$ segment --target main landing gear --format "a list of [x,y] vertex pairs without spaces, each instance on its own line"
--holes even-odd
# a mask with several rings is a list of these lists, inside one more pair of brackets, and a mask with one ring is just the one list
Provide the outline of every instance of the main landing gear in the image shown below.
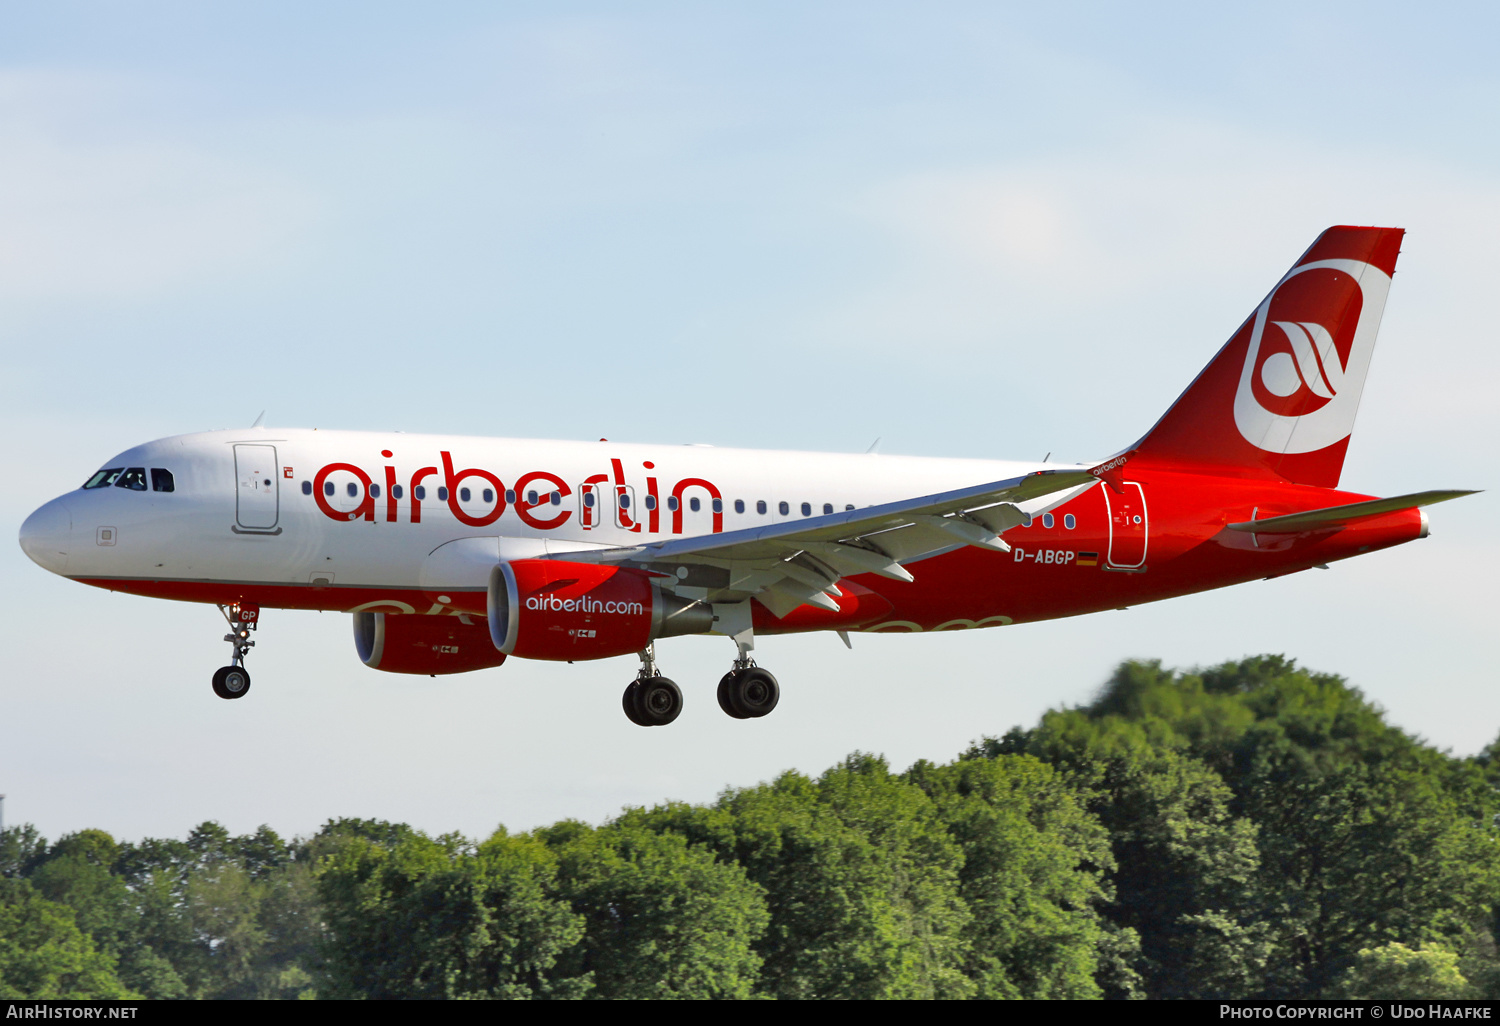
[[[757,666],[749,655],[749,644],[741,644],[732,670],[719,681],[717,693],[718,703],[724,712],[737,719],[759,718],[773,711],[779,700],[779,686],[775,677],[768,671]],[[640,653],[642,664],[635,680],[626,689],[622,698],[623,711],[630,720],[640,726],[661,726],[673,722],[681,713],[683,702],[681,690],[672,680],[659,675],[654,656],[654,644]]]
[[224,640],[232,645],[233,653],[230,665],[221,668],[214,673],[212,684],[214,693],[224,699],[237,699],[243,697],[250,689],[251,679],[243,664],[246,655],[255,642],[249,639],[250,632],[257,628],[260,607],[251,603],[236,603],[229,606],[221,604],[217,606],[230,625],[231,633],[225,635]]
[[779,686],[777,680],[770,672],[755,665],[752,659],[746,657],[736,660],[734,668],[721,679],[717,691],[718,703],[723,711],[732,717],[739,719],[759,718],[771,712],[779,702]]
[[654,656],[654,643],[640,653],[642,664],[635,681],[625,690],[622,701],[625,714],[634,723],[641,726],[662,726],[672,723],[680,714],[683,704],[682,692],[673,681],[658,674]]

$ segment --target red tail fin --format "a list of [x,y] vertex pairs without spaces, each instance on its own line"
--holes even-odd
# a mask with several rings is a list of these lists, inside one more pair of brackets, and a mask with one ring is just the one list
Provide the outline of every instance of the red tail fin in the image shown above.
[[1323,232],[1136,448],[1139,459],[1211,466],[1224,473],[1273,477],[1330,488],[1337,485],[1404,230],[1337,226]]

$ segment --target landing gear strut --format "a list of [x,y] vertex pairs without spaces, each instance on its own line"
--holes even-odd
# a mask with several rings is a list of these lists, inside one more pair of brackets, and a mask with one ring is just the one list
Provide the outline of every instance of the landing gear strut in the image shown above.
[[257,628],[260,607],[251,603],[236,603],[229,606],[219,604],[218,608],[230,625],[231,633],[225,635],[224,640],[232,645],[233,653],[230,665],[221,668],[214,673],[212,684],[214,693],[224,699],[237,699],[243,697],[250,688],[251,678],[244,666],[244,659],[255,642],[249,639],[250,632]]
[[642,664],[636,678],[625,691],[622,700],[623,710],[630,720],[640,726],[660,726],[670,724],[679,716],[683,705],[682,693],[673,681],[658,674],[654,656],[654,645],[649,645],[640,654]]

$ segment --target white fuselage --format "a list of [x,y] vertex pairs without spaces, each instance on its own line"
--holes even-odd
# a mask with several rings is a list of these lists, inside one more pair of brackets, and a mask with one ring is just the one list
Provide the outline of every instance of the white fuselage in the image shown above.
[[[480,589],[495,560],[592,547],[611,547],[772,524],[1015,476],[1040,468],[1038,463],[723,449],[713,447],[529,440],[330,431],[253,429],[174,436],[131,448],[105,463],[106,468],[166,469],[174,481],[171,493],[107,486],[70,492],[37,510],[21,533],[28,555],[55,573],[91,582],[124,581],[258,583],[356,594],[347,589]],[[187,589],[179,597],[212,600]]]

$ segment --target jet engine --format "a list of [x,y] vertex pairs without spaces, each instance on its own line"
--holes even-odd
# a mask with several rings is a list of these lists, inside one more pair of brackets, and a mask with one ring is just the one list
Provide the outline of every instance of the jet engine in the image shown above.
[[488,625],[493,648],[508,655],[547,660],[588,660],[638,652],[658,638],[711,631],[714,621],[710,605],[665,593],[652,575],[628,568],[553,560],[517,560],[498,564],[491,573],[488,592]]
[[496,650],[486,625],[477,616],[467,623],[460,616],[440,615],[391,614],[364,611],[354,613],[354,630],[357,653],[366,666],[388,672],[432,675],[458,673],[497,666],[505,661],[506,655]]

